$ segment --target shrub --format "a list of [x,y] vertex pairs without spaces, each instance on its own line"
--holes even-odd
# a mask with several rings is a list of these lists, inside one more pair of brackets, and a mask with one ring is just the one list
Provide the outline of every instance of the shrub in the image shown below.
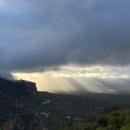
[[130,130],[130,123],[129,125],[124,126],[119,130]]
[[120,128],[123,122],[122,118],[118,117],[120,116],[111,115],[113,116],[109,116],[108,119],[108,124],[109,124],[116,128]]

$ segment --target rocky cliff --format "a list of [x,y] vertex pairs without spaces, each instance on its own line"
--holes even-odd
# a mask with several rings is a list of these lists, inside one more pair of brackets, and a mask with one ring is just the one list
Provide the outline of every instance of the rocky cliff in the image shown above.
[[16,81],[8,80],[1,78],[0,79],[0,93],[5,94],[5,95],[10,97],[17,98],[26,97],[26,98],[30,97],[35,96],[37,95],[37,91],[36,84],[32,82],[21,80]]
[[41,130],[39,115],[37,111],[35,109],[35,105],[33,104],[36,104],[37,92],[36,84],[32,82],[22,80],[18,81],[13,81],[0,78],[0,130]]

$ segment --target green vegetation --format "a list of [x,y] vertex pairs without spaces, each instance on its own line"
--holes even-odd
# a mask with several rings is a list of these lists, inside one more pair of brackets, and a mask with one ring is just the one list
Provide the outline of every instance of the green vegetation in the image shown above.
[[130,130],[130,108],[123,108],[121,109],[116,109],[109,111],[103,113],[96,117],[96,119],[92,119],[88,121],[83,121],[79,122],[74,121],[74,123],[63,128],[57,130]]

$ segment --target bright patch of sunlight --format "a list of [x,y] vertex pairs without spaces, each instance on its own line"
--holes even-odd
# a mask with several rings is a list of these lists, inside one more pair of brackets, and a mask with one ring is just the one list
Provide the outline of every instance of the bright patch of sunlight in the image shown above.
[[[41,72],[37,73],[19,73],[17,72],[13,73],[13,74],[16,79],[20,79],[29,80],[37,83],[38,90],[40,91],[59,92],[79,91],[83,91],[100,92],[114,92],[118,90],[119,89],[123,89],[118,87],[120,86],[118,85],[119,81],[122,81],[117,79],[121,79],[125,80],[130,79],[130,73],[129,75],[130,69],[130,68],[113,67],[93,66],[82,67],[76,66],[64,66],[59,69],[54,71]],[[108,80],[111,82],[106,82],[103,81]],[[122,82],[122,86],[124,86],[123,82]],[[113,82],[112,86],[110,83]]]
[[63,78],[58,78],[54,77],[51,73],[13,73],[13,75],[14,75],[16,79],[22,79],[32,81],[37,83],[38,90],[41,91],[57,92],[58,91],[72,91],[74,90],[72,86]]
[[73,77],[78,78],[127,78],[125,79],[130,78],[130,67],[119,67],[103,66],[86,66],[88,67],[84,66],[81,67],[77,66],[64,66],[60,68],[60,71],[56,71],[54,75],[56,77],[72,78],[75,78]]

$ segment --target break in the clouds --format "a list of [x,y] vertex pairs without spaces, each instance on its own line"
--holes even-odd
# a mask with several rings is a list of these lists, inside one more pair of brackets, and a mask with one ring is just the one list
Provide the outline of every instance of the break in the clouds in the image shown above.
[[67,64],[71,64],[100,65],[122,66],[126,66],[130,64],[130,10],[129,6],[130,2],[129,0],[76,0],[0,0],[0,69],[6,71],[37,71],[48,68]]
[[128,92],[129,94],[130,90],[130,86],[129,88],[130,82],[130,75],[129,70],[130,72],[130,67],[123,68],[121,67],[116,68],[114,67],[103,67],[99,66],[83,67],[80,68],[79,66],[67,66],[69,67],[63,66],[65,67],[60,67],[60,69],[59,70],[47,71],[43,73],[42,72],[28,73],[14,73],[13,75],[15,78],[22,79],[20,78],[37,82],[38,90],[42,91],[59,92],[70,92],[75,91],[86,92],[102,92],[109,93]]

